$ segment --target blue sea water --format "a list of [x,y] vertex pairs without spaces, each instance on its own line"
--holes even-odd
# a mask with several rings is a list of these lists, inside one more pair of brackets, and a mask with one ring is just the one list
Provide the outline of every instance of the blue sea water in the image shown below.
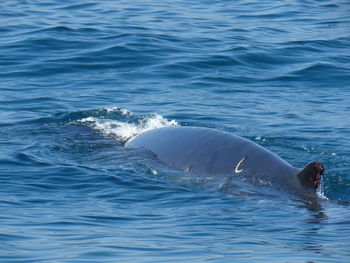
[[[350,262],[350,256],[350,31],[350,2],[345,0],[228,1],[180,0],[100,1],[6,0],[0,2],[0,262]],[[302,167],[312,160],[323,161],[326,171],[316,201],[312,203],[264,182],[249,183],[229,178],[205,178],[165,168],[146,152],[123,148],[123,142],[142,131],[172,125],[212,127],[248,138],[276,153],[296,167]]]

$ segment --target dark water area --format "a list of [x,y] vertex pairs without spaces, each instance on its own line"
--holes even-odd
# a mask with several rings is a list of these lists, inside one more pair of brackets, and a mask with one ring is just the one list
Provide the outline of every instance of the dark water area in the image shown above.
[[[350,1],[313,1],[104,1],[18,1],[0,2],[0,262],[349,262],[350,254],[350,125]],[[173,125],[211,127],[242,136],[259,144],[277,154],[297,168],[315,160],[322,162],[326,170],[316,200],[308,200],[263,181],[251,183],[230,176],[217,178],[201,177],[164,167],[150,154],[138,149],[124,149],[123,142],[146,130]]]

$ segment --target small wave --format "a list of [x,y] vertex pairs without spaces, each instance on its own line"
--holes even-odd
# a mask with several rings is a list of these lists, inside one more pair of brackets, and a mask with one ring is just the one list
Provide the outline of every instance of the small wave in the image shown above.
[[98,4],[96,3],[82,3],[80,4],[75,4],[67,5],[65,6],[60,8],[60,9],[65,10],[85,10],[90,8],[93,7],[95,8]]
[[57,37],[57,34],[62,34],[62,36],[66,36],[66,34],[71,34],[78,33],[76,34],[83,33],[98,33],[101,31],[97,29],[89,26],[83,26],[78,27],[58,26],[52,26],[26,31],[21,34],[26,35],[28,35],[33,36],[42,34],[46,36],[49,35],[53,36],[52,35]]
[[[133,119],[131,122],[104,118],[103,116],[99,117],[93,116],[86,117],[81,119],[77,121],[77,123],[85,125],[101,133],[106,136],[116,137],[115,138],[122,143],[124,143],[131,138],[143,132],[158,128],[180,125],[176,120],[168,120],[162,116],[158,114],[153,114],[142,118]],[[134,115],[130,111],[116,107],[109,108],[104,108],[105,111],[110,112],[117,112],[125,116],[129,116]]]

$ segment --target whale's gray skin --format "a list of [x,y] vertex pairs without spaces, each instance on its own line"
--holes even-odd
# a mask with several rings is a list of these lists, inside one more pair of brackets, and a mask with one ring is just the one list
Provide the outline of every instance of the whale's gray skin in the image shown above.
[[275,179],[287,186],[297,189],[310,189],[315,190],[319,185],[320,180],[324,170],[323,165],[317,162],[312,162],[303,169],[295,168],[275,154],[253,142],[238,136],[225,132],[214,129],[207,128],[178,126],[174,127],[160,128],[142,133],[131,139],[125,145],[125,147],[132,148],[142,147],[156,154],[158,159],[164,162],[168,165],[177,169],[200,174],[235,174],[246,173],[252,175],[266,175]]

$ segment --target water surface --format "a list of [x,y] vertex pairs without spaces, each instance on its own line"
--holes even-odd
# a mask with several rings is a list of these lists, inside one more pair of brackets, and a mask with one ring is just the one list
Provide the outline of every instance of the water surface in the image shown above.
[[[0,262],[325,262],[348,262],[350,257],[349,127],[350,70],[350,5],[348,1],[205,1],[82,1],[5,1],[0,4],[0,216]],[[145,130],[172,125],[212,127],[248,138],[276,153],[296,167],[302,167],[312,160],[323,161],[326,170],[316,203],[310,203],[293,194],[263,182],[251,183],[230,178],[198,178],[163,166],[151,155],[143,151],[123,149],[123,144],[128,138]]]

